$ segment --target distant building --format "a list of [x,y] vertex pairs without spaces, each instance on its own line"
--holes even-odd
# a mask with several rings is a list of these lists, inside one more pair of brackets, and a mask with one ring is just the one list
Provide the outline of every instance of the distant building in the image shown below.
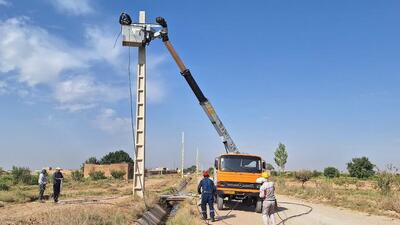
[[172,170],[168,168],[164,167],[156,167],[158,168],[148,169],[147,172],[149,175],[157,175],[170,174],[174,174],[178,173],[177,170]]

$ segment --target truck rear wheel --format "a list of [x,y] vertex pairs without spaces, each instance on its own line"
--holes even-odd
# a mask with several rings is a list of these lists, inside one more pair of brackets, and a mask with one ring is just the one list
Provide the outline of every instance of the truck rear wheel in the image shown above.
[[262,200],[257,200],[256,204],[256,208],[255,209],[256,213],[261,213],[262,211]]
[[224,200],[221,196],[217,195],[217,200],[216,198],[217,202],[217,209],[219,210],[223,210],[224,209],[223,204]]

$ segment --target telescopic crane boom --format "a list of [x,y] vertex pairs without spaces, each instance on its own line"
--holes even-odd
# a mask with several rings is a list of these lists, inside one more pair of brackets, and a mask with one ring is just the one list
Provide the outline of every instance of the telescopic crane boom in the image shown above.
[[187,69],[185,65],[174,48],[169,40],[167,24],[164,18],[160,17],[156,17],[156,21],[162,28],[160,32],[160,35],[165,46],[173,58],[180,70],[181,75],[184,77],[191,89],[197,98],[201,106],[205,112],[218,133],[221,138],[224,145],[227,153],[239,153],[238,149],[222,122],[216,113],[214,108],[211,103],[204,95],[191,73],[189,69]]
[[189,69],[188,70],[177,53],[169,40],[167,24],[164,18],[160,17],[156,18],[157,26],[156,24],[138,23],[134,23],[127,13],[122,13],[118,22],[121,24],[122,39],[123,37],[122,44],[125,46],[138,47],[147,45],[154,39],[161,38],[164,44],[170,53],[180,70],[181,75],[183,76],[197,98],[201,106],[205,112],[221,138],[227,153],[239,153],[238,149],[222,122],[216,113],[214,108],[208,99],[204,95],[202,91],[193,77]]

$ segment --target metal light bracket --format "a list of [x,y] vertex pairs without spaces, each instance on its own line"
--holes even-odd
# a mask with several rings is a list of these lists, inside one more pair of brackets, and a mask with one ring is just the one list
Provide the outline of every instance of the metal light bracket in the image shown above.
[[160,25],[152,24],[147,24],[133,23],[129,25],[122,25],[122,45],[124,46],[137,47],[141,47],[149,44],[152,40],[156,38],[160,38],[160,31],[162,27]]

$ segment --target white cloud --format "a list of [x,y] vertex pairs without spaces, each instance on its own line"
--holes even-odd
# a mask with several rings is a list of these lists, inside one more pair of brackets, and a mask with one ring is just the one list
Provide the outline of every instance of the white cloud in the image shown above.
[[119,117],[117,116],[115,111],[113,109],[107,108],[106,108],[97,116],[94,122],[94,125],[102,130],[112,134],[122,133],[126,133],[130,132],[131,128],[131,123],[129,118]]
[[90,0],[49,0],[49,1],[59,12],[75,15],[84,15],[89,14],[94,12],[94,10],[90,3]]
[[115,36],[109,31],[114,29],[108,27],[88,26],[85,31],[86,33],[86,37],[88,46],[92,49],[91,54],[91,58],[99,60],[104,60],[112,65],[116,68],[125,68],[123,63],[127,63],[127,59],[122,57],[123,50],[119,41],[114,48]]
[[0,0],[0,6],[9,6],[12,4],[7,1],[5,0]]
[[[123,54],[123,49],[119,44],[113,49],[115,37],[106,27],[91,26],[86,27],[85,39],[80,46],[69,45],[67,40],[57,36],[38,26],[33,25],[27,16],[8,19],[0,22],[0,76],[8,76],[17,82],[7,89],[26,100],[34,100],[35,96],[29,93],[33,90],[50,90],[44,95],[51,95],[55,102],[57,108],[74,112],[97,107],[104,107],[104,104],[113,103],[128,97],[126,84],[127,78],[125,72],[127,59]],[[166,93],[162,76],[164,72],[160,68],[168,55],[148,55],[148,74],[152,74],[148,79],[148,97],[149,103],[158,103],[162,101]],[[111,67],[116,73],[124,76],[116,76],[116,82],[120,85],[108,85],[92,76],[83,74],[93,74],[90,69],[100,64]],[[136,63],[132,63],[132,71],[133,85],[135,88],[136,76]],[[132,58],[136,59],[136,54],[132,54]],[[6,90],[3,86],[2,93]]]
[[55,82],[62,72],[74,69],[78,69],[87,67],[85,60],[80,52],[64,44],[64,41],[52,36],[46,31],[38,27],[32,26],[28,24],[28,19],[23,17],[12,18],[0,23],[0,50],[0,73],[16,72],[18,75],[18,80],[26,83],[30,86],[34,86],[38,84]]
[[125,91],[120,89],[121,88],[111,86],[96,82],[94,78],[90,76],[76,76],[72,78],[58,83],[55,86],[54,94],[55,98],[60,104],[59,108],[64,109],[71,111],[79,111],[85,109],[91,108],[95,106],[99,103],[106,102],[113,102],[117,101],[126,97]]

